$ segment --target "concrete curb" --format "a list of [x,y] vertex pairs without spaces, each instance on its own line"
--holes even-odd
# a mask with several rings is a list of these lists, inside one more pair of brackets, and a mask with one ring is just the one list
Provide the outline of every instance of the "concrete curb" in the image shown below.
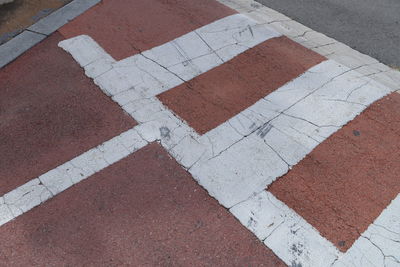
[[239,12],[247,15],[259,22],[267,24],[282,34],[287,36],[293,40],[310,49],[326,57],[344,65],[352,69],[356,69],[362,76],[366,75],[374,80],[387,86],[394,91],[400,90],[400,71],[395,70],[373,58],[367,55],[361,53],[344,44],[321,33],[315,31],[278,12],[263,5],[253,0],[217,0],[221,3]]
[[59,28],[67,23],[101,1],[102,0],[75,0],[40,20],[9,41],[0,46],[0,69],[14,60],[19,56],[32,47],[44,39]]

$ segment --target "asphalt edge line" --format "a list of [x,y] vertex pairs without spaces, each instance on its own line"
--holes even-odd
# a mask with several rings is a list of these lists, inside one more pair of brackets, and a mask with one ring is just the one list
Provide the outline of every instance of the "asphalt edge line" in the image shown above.
[[87,10],[102,1],[100,0],[73,0],[73,1],[55,11],[49,15],[41,19],[7,42],[1,45],[0,46],[0,68],[2,68],[17,58],[25,52],[67,23],[83,13]]

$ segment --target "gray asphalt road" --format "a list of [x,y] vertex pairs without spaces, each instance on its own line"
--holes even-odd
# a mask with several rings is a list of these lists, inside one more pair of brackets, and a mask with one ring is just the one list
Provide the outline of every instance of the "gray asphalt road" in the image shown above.
[[344,43],[361,52],[369,55],[379,60],[388,65],[396,67],[400,67],[400,0],[256,0],[266,6],[276,10],[317,31],[325,34],[339,41]]

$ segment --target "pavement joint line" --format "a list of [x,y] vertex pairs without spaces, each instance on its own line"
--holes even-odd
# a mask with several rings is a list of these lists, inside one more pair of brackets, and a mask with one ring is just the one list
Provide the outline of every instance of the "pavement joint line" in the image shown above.
[[[159,55],[150,60],[139,54],[101,68],[110,70],[99,76],[94,75],[96,84],[104,91],[138,122],[137,131],[147,142],[158,141],[194,178],[213,197],[232,212],[242,223],[289,265],[295,263],[304,266],[320,266],[351,262],[344,253],[339,252],[334,245],[323,237],[299,215],[278,200],[273,201],[275,206],[281,206],[279,214],[270,219],[265,212],[251,210],[254,193],[262,199],[265,194],[272,202],[273,196],[264,189],[276,179],[286,173],[289,169],[288,164],[295,165],[315,147],[359,114],[373,102],[390,93],[391,89],[367,77],[363,77],[356,71],[363,66],[348,68],[332,60],[325,61],[313,67],[297,78],[262,99],[255,104],[214,129],[200,136],[175,114],[163,105],[157,98],[158,94],[174,87],[177,83],[169,83],[169,73],[165,71],[164,56],[172,54],[165,44],[142,53]],[[79,36],[62,42],[59,45],[72,55],[90,76],[91,65],[81,55],[88,51],[103,51],[95,56],[91,62],[102,62],[108,55],[88,36]],[[268,225],[276,225],[269,234],[261,233],[250,221],[260,226],[265,226],[262,219],[268,217]],[[260,137],[257,130],[267,124],[273,126],[264,137]],[[154,90],[154,81],[163,82],[164,88]],[[290,249],[300,245],[304,253],[295,253]],[[257,154],[263,160],[252,162],[252,155]],[[148,81],[137,88],[137,80]],[[355,248],[347,251],[353,255],[358,248],[356,243]],[[327,110],[323,111],[318,103],[323,103]],[[181,58],[183,68],[188,58]],[[131,84],[124,83],[129,75]],[[267,238],[279,233],[279,238]],[[393,208],[389,206],[387,209],[391,215]],[[182,83],[184,79],[178,79],[177,84]],[[301,91],[293,97],[295,90]],[[161,129],[167,129],[167,136]],[[232,183],[232,176],[238,179]],[[247,166],[239,164],[247,161]],[[268,142],[272,149],[263,143]],[[182,73],[173,72],[180,77]],[[248,214],[255,213],[249,219]],[[194,77],[201,73],[193,73]],[[338,111],[331,114],[332,109]],[[364,246],[360,250],[365,253]],[[178,51],[176,57],[180,58]]]
[[48,35],[38,32],[28,29],[25,29],[25,31],[28,31],[36,34],[43,35],[47,37]]
[[[113,61],[111,57],[101,49],[95,49],[94,60],[82,64],[85,53],[97,46],[87,35],[61,42],[60,46],[72,54],[75,59],[83,66],[87,75],[95,80],[95,83],[136,120],[141,123],[133,129],[139,143],[143,146],[149,142],[158,141],[208,192],[227,208],[251,231],[289,265],[295,263],[304,266],[341,266],[347,264],[358,266],[358,263],[389,258],[397,260],[397,255],[383,254],[387,248],[377,237],[383,235],[394,234],[393,241],[398,238],[388,222],[400,212],[399,196],[386,208],[378,218],[362,235],[346,253],[341,253],[300,216],[284,204],[274,200],[272,195],[263,189],[275,179],[271,176],[269,181],[262,181],[244,197],[231,202],[230,196],[220,192],[221,184],[199,171],[207,167],[212,171],[222,163],[225,172],[228,168],[235,168],[236,163],[231,156],[238,151],[244,154],[244,158],[253,154],[252,148],[258,147],[263,140],[251,126],[255,123],[259,128],[268,123],[273,126],[264,138],[271,144],[291,143],[302,151],[290,158],[293,151],[278,146],[272,151],[264,144],[262,153],[265,161],[272,159],[273,165],[284,166],[279,170],[274,170],[276,178],[287,172],[288,168],[276,154],[295,164],[319,144],[313,138],[322,142],[339,128],[326,126],[324,130],[316,125],[343,125],[352,119],[373,102],[389,93],[398,89],[385,79],[383,86],[375,75],[363,74],[358,71],[362,68],[377,65],[381,69],[383,64],[369,61],[362,64],[358,60],[349,68],[330,60],[320,63],[305,73],[216,128],[200,136],[176,115],[166,108],[156,97],[161,91],[173,88],[174,84],[165,84],[166,89],[157,88],[149,92],[140,91],[132,80],[125,80],[127,74],[148,75],[164,66],[161,58],[152,58],[159,63],[154,65],[140,54],[118,62]],[[11,220],[72,185],[74,180],[59,179],[79,163],[88,152],[31,181],[0,198],[0,222]],[[91,159],[99,159],[101,163],[94,163],[98,168],[117,161],[131,152],[119,142],[121,135],[90,151]],[[265,238],[265,233],[259,232],[256,225],[262,226],[264,220],[270,220],[260,207],[258,201],[277,208],[279,212],[273,222],[276,227]],[[351,115],[335,114],[313,114],[312,103],[323,101],[325,97],[341,100],[328,104],[343,112],[351,111]],[[87,167],[73,172],[87,179],[94,170]],[[209,164],[211,159],[221,151],[225,159],[217,162],[215,166]],[[336,91],[331,88],[341,88],[345,76],[354,83],[349,87]],[[290,97],[294,89],[301,87],[303,96],[294,99]],[[305,252],[300,255],[292,252],[290,248],[302,245]],[[254,207],[259,209],[249,226],[247,219]],[[165,45],[149,51],[165,55]],[[78,49],[74,48],[78,40],[83,40]],[[198,75],[202,72],[191,72],[190,76]],[[150,81],[147,85],[151,90],[154,84]],[[282,109],[287,109],[288,117],[282,113]],[[293,143],[293,136],[302,141]],[[164,70],[155,74],[167,75]],[[271,173],[271,166],[263,166]],[[306,84],[311,78],[313,85]],[[249,171],[256,166],[249,165]],[[352,100],[347,102],[350,93]],[[289,125],[298,131],[290,130]],[[390,71],[382,70],[386,75]],[[353,90],[359,86],[362,90]],[[240,181],[245,185],[249,181]],[[245,122],[248,127],[241,127]],[[228,1],[231,3],[244,1]],[[283,19],[278,21],[291,21]]]
[[70,21],[98,3],[102,0],[74,0],[53,12],[47,16],[41,19],[4,44],[0,45],[0,69],[11,62],[38,43],[44,39],[49,35]]

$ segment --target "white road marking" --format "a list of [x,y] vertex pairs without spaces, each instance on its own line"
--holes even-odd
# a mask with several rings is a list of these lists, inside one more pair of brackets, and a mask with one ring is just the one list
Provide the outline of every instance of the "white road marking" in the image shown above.
[[[366,77],[362,77],[355,71],[330,60],[321,63],[206,134],[200,136],[183,121],[164,106],[155,96],[203,73],[257,44],[280,34],[241,15],[234,15],[188,34],[166,44],[118,62],[114,60],[88,36],[80,36],[61,42],[60,46],[70,53],[102,89],[140,124],[134,129],[141,144],[158,140],[179,163],[224,206],[230,208],[242,223],[251,230],[287,264],[299,264],[303,266],[328,265],[342,263],[352,265],[351,261],[344,256],[328,241],[291,209],[274,198],[265,188],[278,177],[284,174],[316,146],[361,112],[372,102],[392,91]],[[51,192],[58,193],[80,179],[76,178],[70,182],[59,179],[69,168],[65,166],[57,168],[50,177],[40,177],[0,198],[0,212],[10,210],[0,214],[0,219],[7,221],[12,211],[21,213],[33,207],[25,198],[34,198],[33,204],[37,205],[51,196]],[[104,161],[108,163],[117,161],[135,150],[121,144],[122,140],[135,144],[126,133],[117,140],[113,140],[95,151],[101,153],[94,163],[86,157],[71,160],[81,162],[82,174],[86,177],[105,167]],[[392,217],[396,209],[391,205],[384,211]],[[384,259],[396,260],[397,255],[388,254]],[[199,50],[192,50],[193,43],[199,44]],[[366,254],[365,248],[360,245],[358,249]],[[270,229],[259,228],[266,224]],[[348,253],[354,250],[358,246],[353,246]],[[238,28],[232,27],[237,22]]]
[[0,226],[19,216],[44,202],[65,190],[116,162],[145,146],[148,143],[139,136],[135,128],[133,128],[92,149],[48,172],[34,179],[6,194],[0,198]]
[[[143,79],[139,86],[135,84],[139,79],[129,82],[116,75],[107,75],[100,86],[136,120],[141,124],[136,128],[142,137],[149,142],[158,140],[181,165],[214,197],[223,205],[234,212],[241,207],[241,212],[235,214],[245,226],[254,231],[248,223],[252,205],[246,202],[252,201],[254,194],[258,197],[268,193],[264,189],[277,178],[284,174],[319,144],[357,115],[373,102],[391,92],[389,88],[375,82],[367,77],[361,77],[357,72],[333,61],[327,60],[311,68],[306,72],[267,96],[221,125],[201,136],[169,110],[155,97],[158,93],[171,89],[175,83],[163,84],[159,78]],[[317,266],[330,265],[343,255],[328,241],[291,209],[282,203],[280,213],[275,213],[268,208],[259,210],[258,216],[280,227],[270,234],[272,238],[266,238],[255,231],[259,238],[283,260],[289,265],[295,263],[304,266]],[[149,69],[141,69],[142,72],[152,73],[154,66],[162,64],[153,59],[156,65],[149,65]],[[251,223],[263,225],[254,215]],[[124,76],[137,76],[135,72],[126,71]],[[165,55],[171,52],[168,46],[163,46]],[[115,90],[121,83],[125,90]],[[161,129],[166,129],[169,134],[163,135]],[[135,55],[128,60],[135,62]],[[157,53],[162,54],[160,46]],[[151,87],[160,82],[155,88]]]

